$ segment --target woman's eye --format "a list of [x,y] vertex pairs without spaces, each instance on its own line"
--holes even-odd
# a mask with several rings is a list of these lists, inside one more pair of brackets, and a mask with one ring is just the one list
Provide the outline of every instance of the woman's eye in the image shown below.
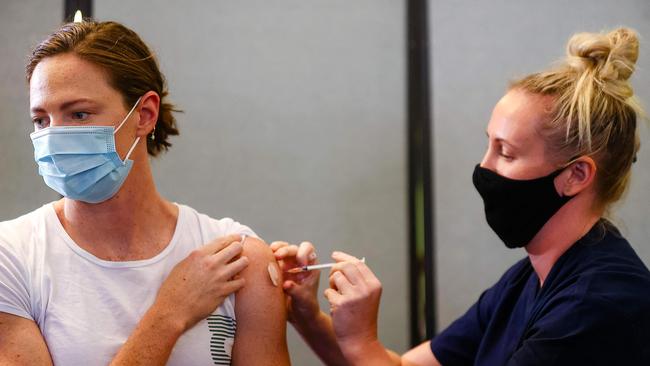
[[515,158],[502,152],[500,153],[499,154],[499,155],[508,161],[511,161]]
[[37,129],[41,129],[47,127],[48,124],[47,119],[43,118],[35,117],[36,118],[32,118],[32,122]]
[[84,112],[73,112],[72,115],[72,119],[75,120],[84,120],[88,118],[89,114],[90,113]]

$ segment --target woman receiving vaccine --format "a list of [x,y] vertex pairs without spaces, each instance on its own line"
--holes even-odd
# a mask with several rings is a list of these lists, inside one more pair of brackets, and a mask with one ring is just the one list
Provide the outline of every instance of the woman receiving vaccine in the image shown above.
[[184,205],[168,201],[157,192],[149,160],[170,148],[170,137],[178,134],[173,105],[167,100],[167,88],[153,53],[135,32],[118,23],[86,21],[64,25],[44,40],[33,50],[26,69],[30,95],[30,110],[34,132],[30,135],[38,170],[46,184],[64,197],[12,221],[0,222],[0,365],[289,365],[285,334],[286,316],[283,292],[269,282],[267,263],[274,262],[271,250],[247,227],[230,219],[215,220]]
[[[638,39],[632,30],[621,28],[606,34],[578,33],[568,41],[566,59],[554,67],[514,82],[495,107],[487,127],[488,149],[473,173],[473,182],[483,201],[487,222],[508,248],[524,248],[527,256],[508,269],[494,285],[483,292],[474,305],[438,335],[400,356],[384,348],[377,337],[377,315],[381,291],[381,283],[364,263],[344,253],[334,253],[333,258],[340,263],[332,270],[325,296],[330,304],[331,317],[319,309],[316,297],[318,273],[301,274],[286,278],[284,285],[290,311],[289,320],[318,355],[327,365],[546,365],[650,365],[650,272],[615,226],[605,218],[611,206],[621,198],[627,188],[639,145],[637,122],[642,113],[629,82],[638,54]],[[308,243],[297,246],[279,242],[271,245],[284,269],[314,261],[314,248]]]

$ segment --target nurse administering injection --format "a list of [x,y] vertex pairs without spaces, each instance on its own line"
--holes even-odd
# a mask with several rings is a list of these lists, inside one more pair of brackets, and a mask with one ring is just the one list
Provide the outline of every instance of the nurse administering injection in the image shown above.
[[292,268],[302,268],[316,263],[314,246],[310,243],[295,245],[283,242],[273,243],[271,247],[286,275],[283,285],[287,299],[290,322],[326,365],[417,365],[421,366],[494,365],[650,365],[650,273],[628,242],[606,217],[610,207],[621,198],[627,187],[639,144],[637,123],[643,115],[629,81],[638,56],[638,38],[634,31],[621,27],[608,33],[582,33],[574,35],[568,42],[566,58],[553,67],[514,82],[494,108],[487,126],[488,147],[483,158],[473,171],[472,180],[483,201],[487,222],[507,248],[523,248],[527,255],[514,265],[459,318],[435,337],[401,355],[386,349],[377,337],[377,317],[381,292],[381,282],[364,262],[344,253],[336,252],[331,256],[337,263],[329,274],[329,287],[324,294],[330,305],[329,311],[321,311],[317,299],[319,271],[293,273]]

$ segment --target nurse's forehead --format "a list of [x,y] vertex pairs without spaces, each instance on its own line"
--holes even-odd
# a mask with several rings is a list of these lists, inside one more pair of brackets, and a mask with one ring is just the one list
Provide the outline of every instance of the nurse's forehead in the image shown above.
[[[516,135],[519,137],[526,137],[537,136],[540,127],[549,117],[547,105],[550,99],[540,96],[517,90],[512,90],[505,95],[497,104],[494,109],[491,120],[488,126],[488,134],[509,135]],[[497,137],[505,138],[508,136],[494,136]]]

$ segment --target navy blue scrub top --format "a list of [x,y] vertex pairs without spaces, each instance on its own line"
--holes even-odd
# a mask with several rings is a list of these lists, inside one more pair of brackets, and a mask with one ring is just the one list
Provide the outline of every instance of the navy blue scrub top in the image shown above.
[[495,285],[482,293],[479,299],[467,312],[431,341],[431,349],[442,366],[469,365],[572,365],[650,365],[650,272],[627,242],[613,225],[603,220],[593,227],[590,232],[568,249],[555,263],[542,287],[528,258],[523,259],[510,268]]

